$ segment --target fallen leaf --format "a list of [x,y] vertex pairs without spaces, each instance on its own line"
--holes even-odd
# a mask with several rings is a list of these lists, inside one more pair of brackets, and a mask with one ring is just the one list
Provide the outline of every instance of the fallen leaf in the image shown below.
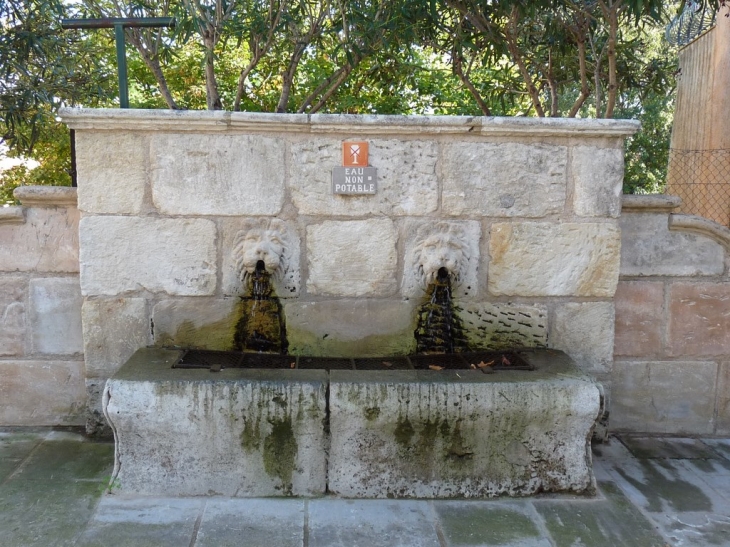
[[436,365],[429,365],[428,369],[429,368],[431,370],[437,370],[437,371],[445,369],[444,368],[444,367]]
[[290,368],[293,369],[296,367],[296,362],[291,362],[290,364]]
[[506,366],[508,366],[512,363],[504,356],[502,356],[502,364]]
[[386,366],[387,367],[392,367],[394,363],[386,361],[382,361],[382,365]]
[[486,363],[483,361],[482,361],[476,365],[479,368],[483,368],[488,367],[494,365],[494,360],[493,360]]
[[477,366],[473,364],[470,364],[470,368],[473,369],[477,369]]

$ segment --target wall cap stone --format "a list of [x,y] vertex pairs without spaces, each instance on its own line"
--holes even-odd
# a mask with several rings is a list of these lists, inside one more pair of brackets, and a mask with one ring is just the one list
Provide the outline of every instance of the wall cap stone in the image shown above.
[[66,206],[77,206],[77,188],[73,187],[53,186],[20,186],[14,190],[13,195],[17,199],[25,206],[45,207]]
[[709,219],[694,215],[676,214],[671,214],[669,217],[669,230],[689,232],[705,236],[716,241],[725,247],[726,250],[730,252],[730,229]]
[[323,114],[281,114],[214,111],[203,111],[63,108],[58,112],[61,118],[71,129],[122,130],[215,131],[249,132],[254,131],[308,133],[340,133],[349,135],[353,133],[394,134],[421,136],[425,134],[457,134],[490,136],[627,137],[637,132],[640,126],[638,121],[628,120],[506,117],[436,116]]
[[661,194],[637,195],[623,195],[622,202],[622,210],[634,212],[664,212],[669,213],[673,210],[681,205],[682,201],[678,196],[665,195]]
[[8,207],[0,207],[0,225],[5,224],[21,224],[25,223],[25,218],[23,208],[19,206],[10,206]]

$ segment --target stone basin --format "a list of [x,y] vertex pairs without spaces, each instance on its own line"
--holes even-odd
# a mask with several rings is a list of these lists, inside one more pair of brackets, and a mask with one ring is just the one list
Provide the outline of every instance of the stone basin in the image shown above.
[[502,371],[485,375],[481,370],[397,371],[225,369],[221,371],[171,369],[181,351],[148,348],[139,350],[106,384],[102,406],[115,435],[115,467],[112,483],[119,492],[148,495],[315,496],[329,493],[351,498],[399,497],[440,498],[519,496],[545,492],[593,493],[595,485],[588,442],[600,408],[599,387],[564,353],[551,350],[531,350],[522,354],[535,371]]

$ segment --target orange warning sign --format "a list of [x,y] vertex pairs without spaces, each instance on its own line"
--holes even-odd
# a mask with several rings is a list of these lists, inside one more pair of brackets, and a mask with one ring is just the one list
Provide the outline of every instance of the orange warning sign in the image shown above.
[[343,142],[343,167],[364,167],[368,166],[368,142]]

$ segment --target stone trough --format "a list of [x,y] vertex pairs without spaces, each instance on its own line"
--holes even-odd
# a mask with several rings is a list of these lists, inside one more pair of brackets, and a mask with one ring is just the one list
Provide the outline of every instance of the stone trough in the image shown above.
[[599,388],[562,351],[534,350],[523,354],[535,371],[499,371],[488,375],[479,370],[380,371],[224,369],[214,375],[208,371],[172,369],[181,351],[149,348],[139,350],[105,385],[104,412],[115,433],[116,457],[113,484],[122,493],[175,496],[214,495],[237,496],[316,496],[330,493],[350,498],[414,497],[419,498],[489,497],[501,495],[522,496],[544,491],[592,493],[594,488],[589,441],[599,410]]

